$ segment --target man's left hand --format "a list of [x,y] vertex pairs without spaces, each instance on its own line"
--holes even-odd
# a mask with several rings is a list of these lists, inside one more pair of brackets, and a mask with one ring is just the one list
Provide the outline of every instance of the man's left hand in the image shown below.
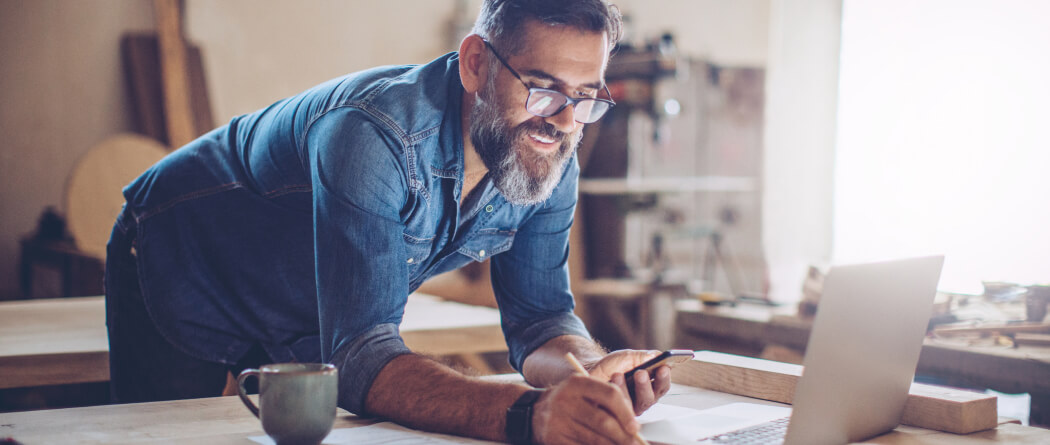
[[[605,356],[591,367],[589,371],[591,377],[610,382],[619,387],[626,398],[631,399],[624,373],[658,355],[661,351],[619,350]],[[670,368],[665,365],[659,367],[651,374],[643,370],[638,371],[633,375],[634,395],[632,402],[635,415],[639,415],[656,403],[658,399],[667,393],[670,387],[671,379]]]

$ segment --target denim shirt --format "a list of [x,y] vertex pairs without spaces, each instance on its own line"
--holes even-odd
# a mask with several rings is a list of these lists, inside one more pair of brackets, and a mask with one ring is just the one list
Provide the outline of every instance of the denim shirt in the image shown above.
[[365,398],[379,370],[395,357],[409,352],[398,332],[408,295],[431,276],[491,257],[492,280],[512,366],[520,371],[525,357],[549,339],[564,334],[589,336],[575,314],[567,270],[568,238],[577,196],[578,165],[574,156],[550,199],[532,206],[510,205],[487,179],[460,205],[464,166],[461,127],[462,86],[458,74],[458,55],[451,53],[425,65],[376,68],[335,79],[251,114],[241,116],[167,156],[125,188],[125,218],[133,218],[140,281],[146,306],[159,331],[176,347],[200,359],[231,364],[258,342],[275,361],[324,361],[338,365],[340,407],[366,415]]

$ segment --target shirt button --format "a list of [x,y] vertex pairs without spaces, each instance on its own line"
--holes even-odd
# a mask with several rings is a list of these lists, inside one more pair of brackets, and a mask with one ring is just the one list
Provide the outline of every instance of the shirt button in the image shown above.
[[490,204],[485,207],[485,211],[489,213],[491,213],[494,209],[493,205]]
[[479,253],[479,257],[485,257],[486,253],[486,251],[484,250],[480,250]]
[[414,262],[414,258],[409,258],[407,261],[408,264],[413,264]]

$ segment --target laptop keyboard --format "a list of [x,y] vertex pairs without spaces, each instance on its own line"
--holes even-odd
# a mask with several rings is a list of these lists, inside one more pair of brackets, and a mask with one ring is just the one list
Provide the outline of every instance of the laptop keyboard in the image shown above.
[[754,426],[702,439],[698,442],[713,444],[735,444],[739,445],[750,444],[782,444],[786,433],[790,417],[786,417]]

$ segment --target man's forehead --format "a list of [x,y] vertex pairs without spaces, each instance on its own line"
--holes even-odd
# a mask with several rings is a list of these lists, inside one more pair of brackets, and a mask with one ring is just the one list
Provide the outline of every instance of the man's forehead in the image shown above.
[[609,52],[607,36],[602,32],[583,31],[572,27],[546,25],[534,22],[525,25],[521,51],[511,59],[521,75],[571,87],[600,88],[603,84],[603,78]]

